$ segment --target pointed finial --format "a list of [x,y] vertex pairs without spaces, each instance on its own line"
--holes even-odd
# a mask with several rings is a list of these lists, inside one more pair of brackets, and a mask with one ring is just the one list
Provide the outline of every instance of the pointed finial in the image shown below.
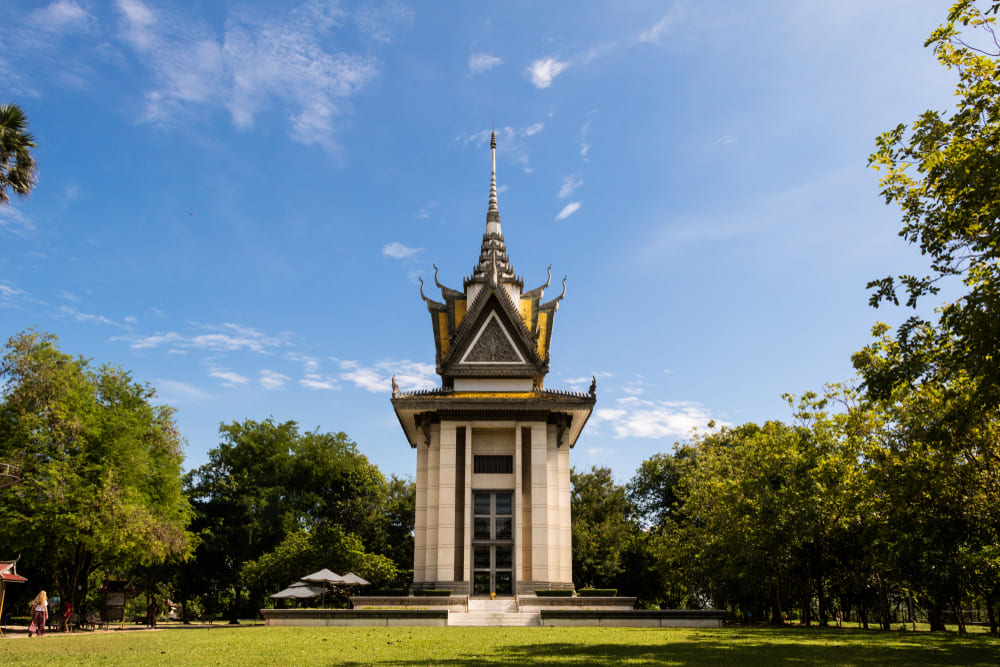
[[497,199],[496,172],[496,144],[495,131],[491,131],[491,178],[487,219],[487,233],[500,233],[500,222]]

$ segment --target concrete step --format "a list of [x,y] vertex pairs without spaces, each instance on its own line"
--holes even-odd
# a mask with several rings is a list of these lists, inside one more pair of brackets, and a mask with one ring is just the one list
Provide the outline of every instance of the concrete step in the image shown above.
[[540,614],[536,612],[485,612],[479,611],[466,613],[449,611],[448,626],[485,627],[535,627],[540,626]]

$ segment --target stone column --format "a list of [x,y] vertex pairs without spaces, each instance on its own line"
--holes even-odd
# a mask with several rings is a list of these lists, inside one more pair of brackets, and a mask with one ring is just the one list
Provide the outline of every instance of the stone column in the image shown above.
[[531,441],[531,523],[531,551],[532,581],[544,583],[550,580],[549,542],[550,542],[548,519],[548,492],[546,487],[548,482],[547,429],[544,423],[532,424]]
[[438,469],[438,500],[436,509],[438,530],[436,550],[436,572],[434,578],[436,582],[452,582],[454,578],[455,534],[455,503],[456,423],[445,421],[440,426]]
[[571,519],[571,487],[569,445],[565,444],[557,450],[559,488],[559,563],[560,581],[567,584],[572,584],[572,542]]
[[440,427],[436,425],[431,425],[431,442],[428,453],[427,470],[427,496],[426,509],[427,522],[426,533],[427,533],[425,571],[425,583],[436,585],[438,568],[437,563],[439,536],[438,516],[440,472]]
[[419,588],[427,580],[426,571],[427,525],[427,485],[429,448],[420,442],[417,447],[416,486],[414,527],[414,586]]
[[548,426],[547,431],[546,454],[546,481],[547,508],[546,519],[548,527],[548,565],[547,580],[554,583],[561,581],[560,564],[561,557],[560,550],[560,508],[557,437],[557,428],[553,426]]

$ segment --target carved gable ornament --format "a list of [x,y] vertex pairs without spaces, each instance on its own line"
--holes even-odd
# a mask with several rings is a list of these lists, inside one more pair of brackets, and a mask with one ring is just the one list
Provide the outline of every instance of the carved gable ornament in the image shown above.
[[467,364],[522,364],[527,363],[515,344],[510,334],[503,326],[496,312],[492,312],[480,329],[460,363]]

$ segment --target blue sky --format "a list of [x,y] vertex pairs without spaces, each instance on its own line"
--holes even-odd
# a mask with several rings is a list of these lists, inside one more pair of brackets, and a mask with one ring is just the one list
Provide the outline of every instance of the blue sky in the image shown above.
[[946,3],[916,0],[603,2],[293,3],[58,0],[50,4],[7,0],[0,100],[23,106],[38,141],[39,184],[32,197],[0,210],[0,336],[30,327],[56,333],[64,350],[126,367],[177,409],[190,467],[204,463],[222,422],[270,417],[348,434],[386,474],[413,475],[416,461],[391,410],[389,378],[395,372],[403,389],[436,386],[430,318],[418,292],[418,275],[430,279],[436,262],[442,283],[457,288],[476,262],[485,222],[490,174],[489,130],[495,117],[500,213],[511,261],[530,287],[567,274],[569,287],[555,322],[547,387],[583,390],[598,377],[598,405],[572,456],[577,469],[606,464],[623,480],[643,461],[712,419],[727,424],[791,418],[781,396],[852,378],[850,353],[864,345],[877,318],[896,324],[907,312],[868,308],[865,282],[892,272],[924,272],[925,262],[898,238],[899,213],[884,204],[867,161],[877,134],[928,109],[951,106],[951,78],[922,43],[944,16]]

